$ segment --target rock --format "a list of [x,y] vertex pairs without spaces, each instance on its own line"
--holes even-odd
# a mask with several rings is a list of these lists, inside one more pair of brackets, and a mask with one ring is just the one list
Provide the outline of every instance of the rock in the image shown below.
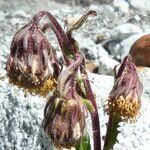
[[111,75],[113,74],[113,70],[114,66],[118,64],[118,62],[109,57],[109,55],[107,51],[99,44],[95,46],[94,45],[89,47],[88,49],[86,48],[81,48],[81,49],[85,55],[86,60],[87,58],[86,65],[87,69],[91,72],[95,72],[95,73]]
[[66,3],[70,5],[77,5],[88,6],[93,3],[101,3],[99,4],[104,3],[106,4],[107,3],[110,3],[114,0],[74,0],[65,2],[67,1],[65,0],[54,0],[61,3]]
[[143,33],[142,29],[139,27],[133,24],[129,23],[124,23],[126,24],[122,24],[114,28],[112,32],[111,33],[111,39],[116,40],[120,40],[121,41],[125,39],[134,34],[139,34]]
[[129,23],[133,23],[137,21],[140,21],[141,19],[141,17],[140,16],[136,14],[136,15],[131,17],[128,21]]
[[98,34],[97,33],[94,39],[94,40],[96,44],[103,43],[105,41],[110,39],[110,32],[113,32],[109,30],[110,29],[104,28],[100,30]]
[[[0,117],[1,115],[0,122],[0,144],[1,150],[11,149],[20,150],[27,149],[27,150],[31,149],[40,150],[53,150],[54,148],[48,143],[47,139],[43,133],[41,126],[42,121],[43,117],[43,111],[45,104],[45,100],[36,96],[28,96],[25,98],[22,91],[14,87],[8,85],[8,81],[6,80],[4,81],[0,81]],[[142,98],[142,106],[140,118],[138,119],[136,123],[130,124],[122,122],[120,125],[118,139],[119,143],[114,144],[114,150],[120,150],[124,145],[126,148],[126,150],[133,149],[139,150],[143,150],[142,148],[150,145],[150,134],[149,130],[150,124],[149,118],[150,108],[150,100],[149,102],[150,95],[150,91],[149,87],[150,79],[149,77],[150,73],[150,68],[143,68],[140,73],[139,73],[144,86],[144,90]],[[90,79],[93,91],[96,95],[96,100],[100,116],[101,124],[101,135],[104,136],[106,131],[106,124],[108,117],[103,110],[103,105],[109,94],[113,85],[114,80],[112,76],[89,74],[89,79]],[[87,128],[89,133],[91,138],[92,134],[90,118],[88,118],[87,123]]]
[[[123,146],[124,148],[125,146],[125,150],[143,150],[143,146],[147,150],[150,145],[150,129],[149,131],[150,125],[149,115],[150,111],[150,87],[149,89],[150,81],[150,77],[149,79],[150,73],[150,68],[145,68],[145,67],[140,70],[139,75],[143,84],[144,88],[142,99],[141,113],[137,121],[137,122],[131,124],[129,123],[122,122],[121,121],[120,126],[118,129],[120,132],[117,139],[118,139],[118,142],[114,145],[113,149],[116,150],[121,150]],[[100,117],[101,123],[101,135],[103,136],[105,135],[106,127],[105,123],[107,122],[107,115],[103,112],[102,108],[105,101],[108,97],[109,93],[110,92],[113,85],[114,79],[110,76],[100,75],[96,75],[90,74],[90,78],[93,90],[96,95],[96,99],[99,110]],[[102,143],[103,145],[103,140]]]
[[150,34],[147,34],[143,36],[136,41],[135,42],[132,46],[130,50],[130,52],[129,52],[132,57],[133,62],[137,65],[135,66],[141,66],[150,67]]
[[24,12],[25,11],[19,10],[15,12],[14,15],[15,17],[20,18],[31,18],[31,15]]
[[98,73],[98,65],[94,64],[96,63],[92,61],[86,61],[86,62],[85,66],[88,71],[92,73]]
[[138,39],[144,34],[135,34],[133,35],[128,38],[124,40],[120,43],[120,47],[118,53],[119,54],[121,59],[123,59],[127,54],[128,56],[131,47],[137,39]]
[[26,98],[24,97],[24,93],[16,88],[11,87],[13,86],[8,85],[7,81],[0,81],[0,98],[1,96],[0,103],[0,136],[0,149],[3,150],[10,149],[21,150],[25,149],[27,150],[31,149],[42,150],[52,150],[53,146],[49,144],[49,143],[46,137],[43,132],[43,129],[41,128],[43,116],[43,113],[45,102],[42,98],[37,97],[29,96]]
[[100,45],[101,44],[95,45],[94,41],[91,40],[90,37],[84,38],[84,36],[80,34],[76,35],[75,34],[75,38],[78,42],[79,47],[83,52],[85,55],[86,59],[90,60],[94,60],[95,58],[95,60],[100,56],[104,56],[102,55],[106,56],[104,55],[108,56],[108,52]]
[[134,34],[132,35],[126,39],[122,40],[124,41],[119,42],[119,39],[118,41],[116,40],[111,40],[105,41],[104,45],[103,45],[104,47],[113,58],[119,61],[125,57],[127,54],[128,56],[131,47],[137,39],[141,37],[144,34]]
[[94,51],[90,51],[92,50],[86,48],[82,48],[81,50],[84,54],[86,59],[89,60],[94,60],[96,58],[93,52]]
[[[94,4],[93,1],[98,3],[98,0],[75,0],[71,1],[61,0],[61,4],[53,1],[45,0],[41,1],[33,0],[31,1],[21,0],[0,0],[0,43],[1,47],[0,56],[0,69],[5,67],[6,57],[8,56],[10,44],[14,33],[24,24],[26,24],[31,17],[37,12],[41,10],[48,10],[57,18],[59,23],[64,27],[64,20],[71,16],[77,16],[74,14],[85,14],[89,9],[89,8],[97,11],[98,15],[85,23],[80,29],[72,33],[79,43],[81,49],[85,49],[86,56],[90,61],[90,70],[96,64],[98,67],[101,74],[108,74],[112,75],[112,71],[117,62],[113,58],[123,58],[129,51],[132,44],[141,36],[143,32],[150,33],[150,29],[149,25],[150,21],[149,16],[145,9],[149,11],[149,4],[148,0],[146,5],[140,4],[146,2],[146,0],[141,1],[131,0],[131,7],[127,4],[118,0],[119,3],[110,3],[114,0],[99,0],[99,5]],[[19,90],[15,87],[10,86],[6,81],[0,81],[0,97],[1,95],[0,104],[0,150],[47,150],[54,149],[45,136],[41,127],[45,102],[43,99],[35,96],[28,96],[24,99],[24,93]],[[150,68],[142,68],[143,71],[139,73],[144,85],[144,91],[142,99],[142,106],[140,118],[138,120],[135,124],[121,123],[118,130],[122,132],[118,136],[119,143],[114,144],[114,150],[119,150],[124,147],[127,150],[147,150],[150,146],[150,120],[149,122],[150,106]],[[104,101],[108,98],[109,93],[113,85],[114,80],[112,76],[89,74],[92,87],[96,96],[96,100],[100,114],[101,128],[101,133],[103,137],[106,131],[106,124],[108,117],[103,110]],[[89,117],[86,124],[91,137],[92,133],[90,119]],[[55,37],[53,33],[49,32],[48,39],[50,35],[50,42],[53,46],[54,39]],[[83,8],[78,6],[70,7],[68,5],[74,5],[75,1],[81,6],[89,5],[92,2],[91,6]],[[100,45],[107,40],[110,40],[107,45],[108,49],[106,50]],[[93,43],[98,36],[98,44]],[[142,10],[134,9],[133,6],[136,8],[140,8]],[[0,76],[6,73],[0,72]],[[109,4],[103,6],[104,2]],[[123,3],[126,5],[123,9]],[[56,41],[56,48],[58,45]],[[57,52],[61,55],[60,51]],[[116,30],[117,26],[119,29]],[[99,67],[99,62],[101,63]]]
[[113,70],[114,66],[118,64],[119,62],[111,58],[106,50],[99,44],[95,47],[93,47],[92,52],[93,52],[95,57],[95,61],[93,60],[94,65],[97,66],[98,66],[98,73],[101,74],[113,75]]
[[115,8],[117,8],[124,13],[129,13],[129,3],[128,3],[124,0],[114,0],[113,4]]
[[108,57],[109,55],[107,51],[106,51],[100,44],[96,46],[93,52],[94,52],[94,53],[96,57],[96,58],[100,59],[98,58],[104,57]]
[[108,56],[102,56],[104,57],[100,57],[99,60],[99,72],[98,70],[99,74],[113,75],[113,70],[115,66],[119,64],[119,62],[115,60]]
[[150,5],[150,1],[148,0],[136,1],[138,0],[130,0],[130,2],[131,6],[132,6],[141,10],[149,11]]
[[120,42],[115,40],[109,40],[104,42],[103,46],[108,52],[115,60],[119,60],[120,62],[120,55],[118,54],[120,47]]

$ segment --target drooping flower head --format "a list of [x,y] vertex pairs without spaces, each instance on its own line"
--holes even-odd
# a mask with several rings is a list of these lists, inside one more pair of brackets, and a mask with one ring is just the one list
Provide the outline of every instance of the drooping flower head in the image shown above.
[[10,83],[11,83],[25,89],[26,90],[31,93],[35,93],[44,96],[49,92],[49,90],[53,89],[55,85],[55,79],[58,76],[61,69],[61,66],[58,60],[57,60],[55,52],[53,48],[50,44],[42,31],[40,26],[39,24],[38,15],[35,15],[33,19],[26,25],[22,28],[14,35],[11,45],[11,51],[7,61],[6,68]]
[[45,118],[43,122],[43,126],[46,134],[47,134],[49,139],[52,141],[55,146],[56,147],[61,148],[59,147],[69,148],[73,147],[78,144],[80,140],[83,136],[85,129],[86,110],[84,105],[79,101],[81,100],[73,99],[68,99],[58,98],[58,97],[55,99],[49,99],[50,102],[46,110],[45,114]]
[[109,114],[116,115],[114,116],[118,117],[123,120],[128,121],[135,121],[139,113],[141,106],[141,98],[143,87],[141,82],[138,76],[136,67],[132,61],[131,56],[126,56],[124,59],[124,60],[119,68],[118,72],[115,66],[115,82],[111,92],[110,91],[108,102],[105,107],[105,111]]
[[58,83],[57,88],[53,95],[48,101],[45,108],[44,118],[43,123],[43,127],[45,132],[49,138],[54,144],[55,146],[59,148],[63,147],[66,148],[70,148],[74,146],[79,143],[80,139],[83,137],[85,128],[85,120],[87,116],[87,111],[85,106],[82,102],[81,97],[77,94],[76,87],[76,78],[78,73],[78,69],[81,64],[83,59],[83,55],[79,55],[75,58],[77,59],[61,73],[58,79]]

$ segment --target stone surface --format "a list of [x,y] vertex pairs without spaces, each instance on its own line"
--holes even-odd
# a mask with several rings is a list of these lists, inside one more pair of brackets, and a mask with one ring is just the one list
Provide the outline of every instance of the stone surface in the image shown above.
[[[30,96],[24,97],[24,93],[16,88],[9,85],[7,80],[3,81],[0,81],[0,117],[1,115],[0,122],[0,134],[1,132],[0,140],[0,144],[1,150],[11,149],[20,150],[26,149],[27,150],[31,149],[40,150],[49,150],[54,148],[48,144],[47,139],[44,135],[41,126],[42,121],[43,117],[43,112],[44,106],[46,101],[43,99],[36,96]],[[121,146],[125,146],[127,150],[131,149],[136,150],[143,150],[142,148],[150,145],[150,134],[149,130],[150,126],[149,116],[150,110],[150,100],[149,102],[150,95],[150,91],[149,86],[150,82],[150,78],[146,78],[150,76],[150,69],[146,68],[142,68],[140,71],[140,76],[144,86],[144,91],[142,99],[142,106],[141,113],[140,117],[136,123],[132,124],[124,123],[120,123],[119,131],[121,132],[118,137],[119,143],[115,144],[114,150],[120,150]],[[108,97],[110,91],[113,85],[113,77],[109,76],[103,75],[90,74],[90,79],[94,93],[96,94],[96,101],[98,105],[98,109],[100,114],[101,128],[102,136],[106,135],[105,134],[106,128],[105,124],[107,121],[107,116],[103,110],[103,105],[105,101]],[[91,124],[88,118],[87,128],[91,136]]]
[[139,27],[135,25],[130,23],[125,23],[127,24],[122,24],[118,26],[113,29],[111,38],[114,40],[120,40],[121,41],[125,39],[134,34],[139,34],[143,33],[142,29]]
[[[148,149],[150,145],[150,123],[149,118],[150,108],[149,110],[150,104],[150,87],[149,89],[150,81],[150,76],[149,78],[150,73],[150,69],[148,68],[139,68],[139,74],[144,87],[144,89],[142,99],[141,113],[136,123],[131,123],[133,124],[122,122],[120,124],[119,130],[120,132],[118,136],[118,144],[117,142],[114,146],[114,150],[121,150],[123,147],[124,149],[125,150],[143,150],[143,148]],[[93,83],[92,85],[93,89],[96,94],[97,99],[96,99],[98,106],[100,115],[101,125],[101,133],[103,137],[105,134],[106,128],[105,124],[107,121],[107,115],[104,113],[102,108],[105,101],[108,97],[108,95],[112,87],[113,83],[113,78],[109,76],[97,75],[92,75],[94,74],[90,75],[90,79],[91,79]]]
[[113,70],[115,66],[119,64],[119,62],[115,60],[108,56],[104,56],[100,58],[99,59],[99,72],[98,70],[99,74],[113,75]]
[[120,47],[118,51],[118,53],[120,56],[122,60],[129,52],[131,47],[136,40],[140,38],[143,34],[135,34],[133,35],[128,38],[124,40],[120,43]]
[[48,142],[46,137],[45,136],[41,127],[42,123],[44,106],[45,104],[45,100],[36,96],[35,97],[31,96],[29,96],[26,98],[24,97],[24,93],[16,88],[13,87],[9,85],[7,81],[0,81],[0,98],[1,96],[0,103],[0,149],[3,150],[24,150],[22,149],[29,150],[31,149],[36,150],[52,150],[53,148]]
[[66,3],[70,5],[77,5],[88,6],[93,3],[97,3],[101,4],[105,3],[103,4],[110,3],[114,0],[73,0],[69,1],[63,0],[54,0],[60,3]]
[[149,11],[150,3],[150,1],[148,0],[136,1],[138,0],[130,0],[130,2],[132,6],[141,10],[144,10]]
[[129,3],[124,0],[114,0],[113,4],[115,8],[120,10],[121,11],[125,13],[128,13],[129,11]]

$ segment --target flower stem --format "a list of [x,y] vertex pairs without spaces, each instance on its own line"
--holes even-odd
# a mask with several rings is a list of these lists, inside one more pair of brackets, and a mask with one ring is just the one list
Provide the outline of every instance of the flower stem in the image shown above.
[[[95,110],[94,112],[90,112],[91,114],[92,125],[93,131],[93,136],[94,150],[101,150],[101,139],[100,128],[100,124],[98,111],[94,95],[92,91],[92,89],[89,82],[88,76],[86,71],[82,66],[81,71],[82,73],[86,75],[86,79],[83,80],[85,88],[87,95],[87,97],[91,102],[92,103]],[[85,62],[82,63],[85,64]]]
[[50,22],[45,24],[42,28],[43,31],[48,30],[46,29],[51,28],[54,32],[57,38],[63,54],[65,60],[67,65],[71,64],[70,63],[69,57],[67,56],[73,55],[73,52],[74,50],[66,34],[58,22],[52,14],[46,11],[42,11],[40,12],[33,17],[33,19],[35,22],[39,22],[42,17],[47,16]]
[[114,144],[119,141],[117,141],[117,136],[119,132],[117,129],[119,126],[120,119],[112,115],[109,115],[109,119],[108,121],[106,134],[104,143],[104,147],[103,150],[108,150],[113,149]]

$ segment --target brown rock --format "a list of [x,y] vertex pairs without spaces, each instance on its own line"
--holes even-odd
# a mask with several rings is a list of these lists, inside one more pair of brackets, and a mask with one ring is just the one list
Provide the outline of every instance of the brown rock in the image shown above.
[[98,71],[97,72],[98,64],[97,66],[94,62],[90,61],[86,61],[86,62],[85,66],[88,71],[93,73],[97,73]]
[[129,53],[132,57],[133,61],[136,65],[137,66],[141,66],[150,67],[150,34],[146,35],[145,35],[140,38],[136,41],[135,42],[132,46]]

